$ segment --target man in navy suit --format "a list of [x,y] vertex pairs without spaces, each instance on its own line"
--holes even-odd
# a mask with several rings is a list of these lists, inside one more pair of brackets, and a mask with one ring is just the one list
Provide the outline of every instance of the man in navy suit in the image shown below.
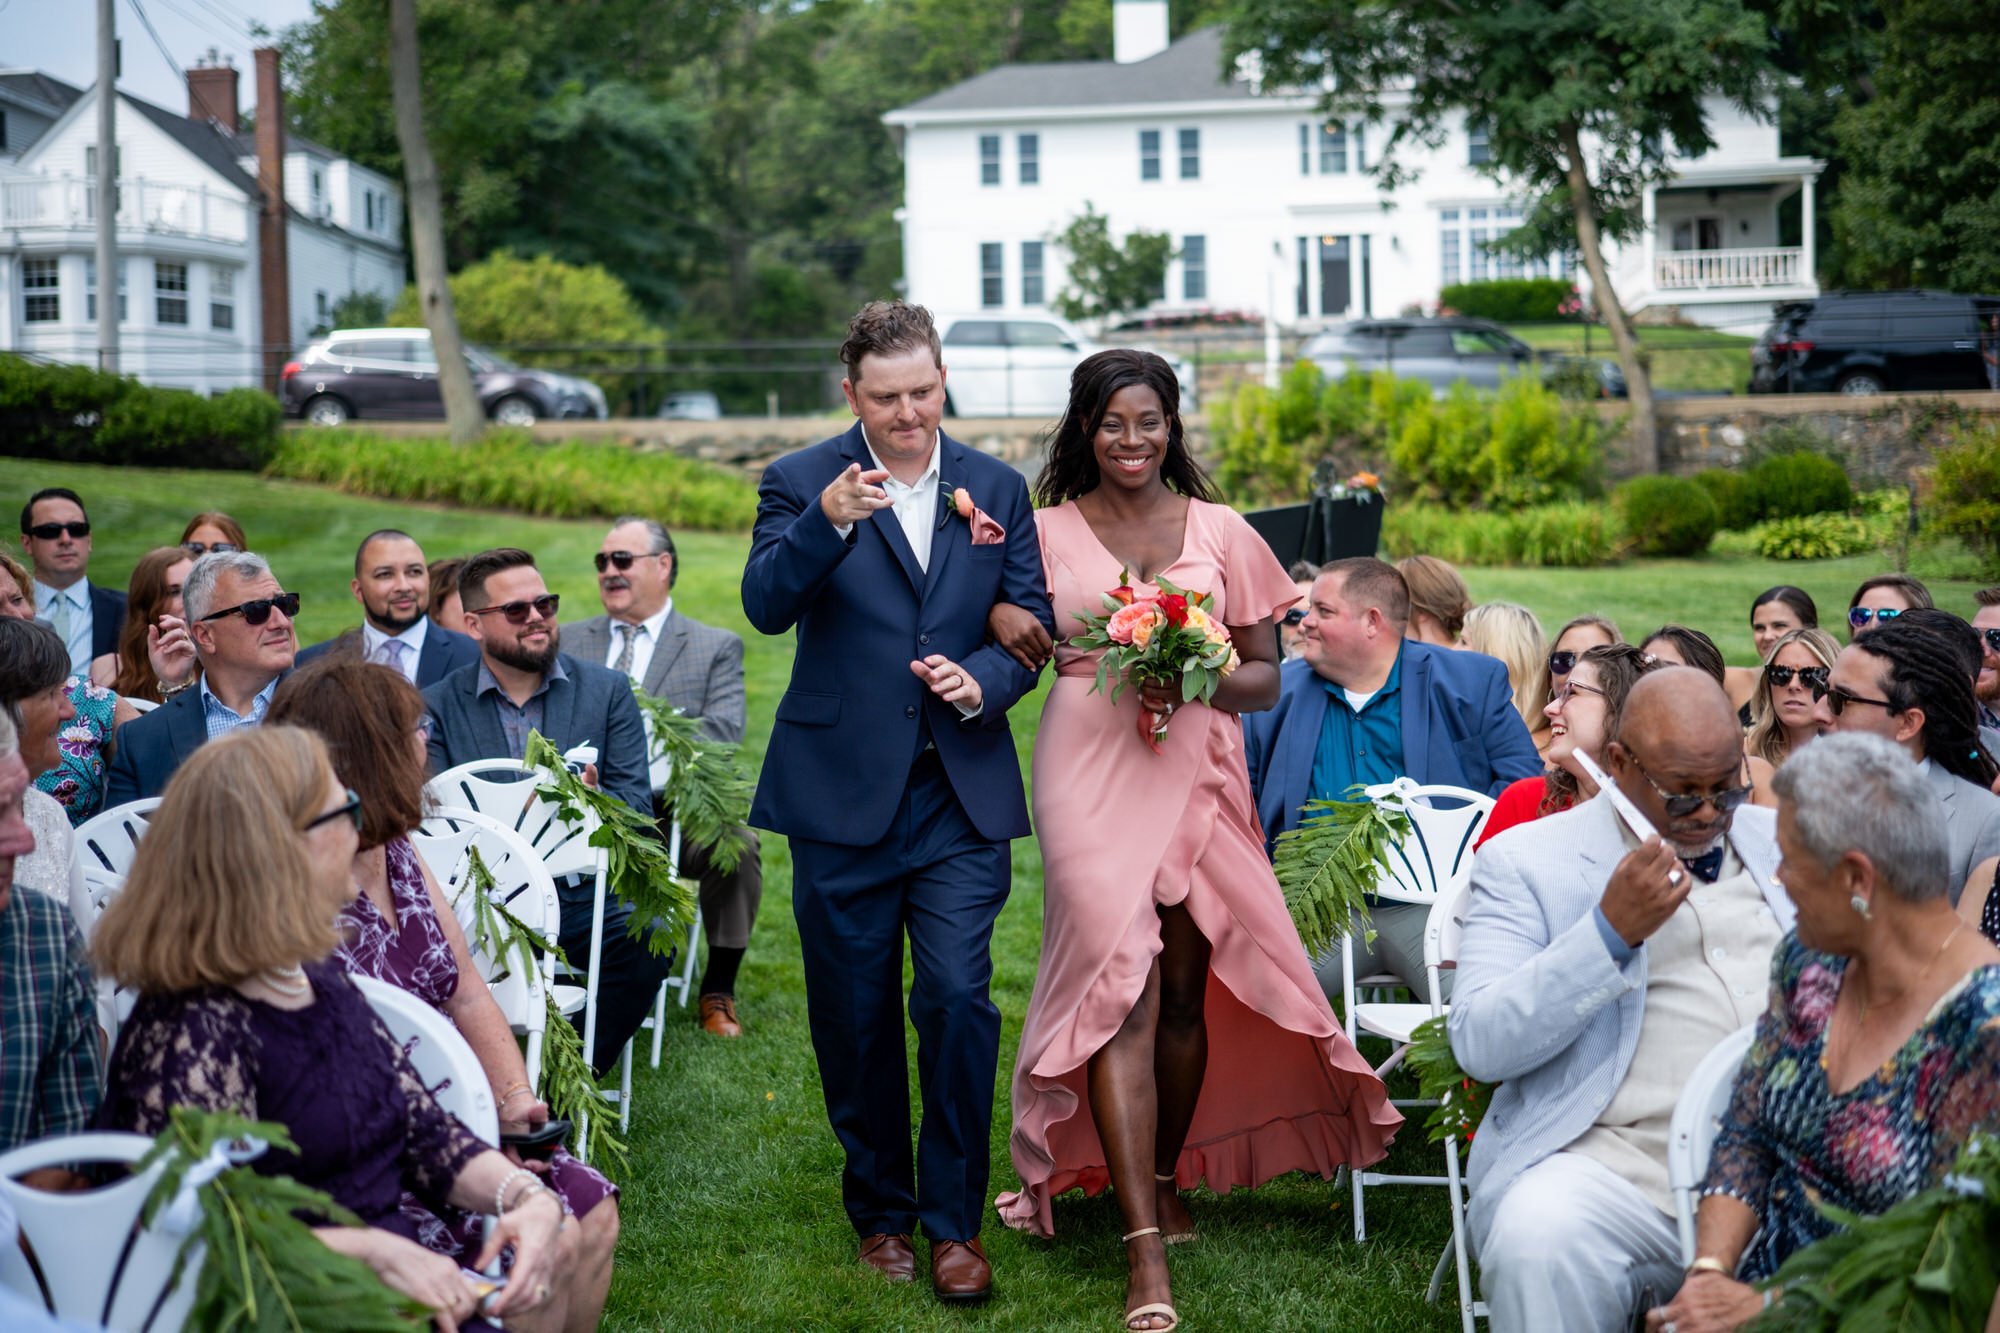
[[[1347,799],[1350,786],[1382,784],[1406,775],[1420,784],[1446,784],[1495,795],[1509,782],[1541,772],[1542,763],[1515,707],[1504,665],[1483,654],[1439,648],[1403,637],[1409,618],[1408,587],[1395,567],[1374,558],[1354,558],[1329,563],[1315,581],[1302,629],[1303,657],[1283,664],[1279,702],[1271,711],[1244,715],[1247,761],[1260,819],[1270,842],[1297,825],[1308,799]],[[1370,906],[1375,939],[1366,969],[1387,968],[1421,994],[1425,978],[1421,941],[1428,909],[1418,905],[1382,903]],[[1340,982],[1337,951],[1320,965],[1321,984],[1337,995]]]
[[479,645],[467,635],[434,622],[427,615],[429,580],[425,554],[414,538],[398,530],[383,529],[367,535],[357,549],[351,591],[364,610],[364,624],[300,652],[298,662],[302,667],[331,652],[357,655],[370,662],[391,666],[422,691],[452,671],[479,661]]
[[69,649],[74,673],[87,674],[93,658],[116,652],[127,603],[125,592],[91,585],[86,574],[92,547],[91,528],[81,499],[72,489],[53,487],[37,491],[24,506],[21,516],[22,548],[32,570],[35,614],[55,627]]
[[[939,339],[927,310],[897,301],[870,303],[855,316],[841,351],[846,399],[859,422],[844,434],[778,460],[766,468],[742,592],[747,618],[767,635],[796,631],[796,658],[763,765],[751,822],[790,839],[794,909],[802,940],[810,1025],[832,1126],[846,1154],[842,1196],[865,1262],[894,1282],[915,1276],[911,1234],[920,1221],[930,1245],[933,1286],[942,1300],[975,1302],[990,1294],[991,1272],[977,1236],[985,1208],[1000,1017],[989,997],[991,928],[1010,887],[1009,841],[1030,831],[1007,709],[1034,685],[1036,674],[985,640],[989,610],[1002,600],[1028,609],[1054,630],[1026,483],[1017,471],[940,434],[945,391]],[[912,1171],[901,975],[906,929],[915,972],[908,1009],[918,1034],[923,1117]],[[962,490],[979,513],[964,518],[952,498]]]

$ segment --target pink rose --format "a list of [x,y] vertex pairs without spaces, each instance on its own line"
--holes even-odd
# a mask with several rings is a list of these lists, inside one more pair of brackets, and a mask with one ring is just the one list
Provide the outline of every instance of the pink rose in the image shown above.
[[963,519],[970,520],[974,509],[973,501],[968,491],[964,487],[954,488],[952,495],[952,503],[957,515]]
[[1158,620],[1158,611],[1148,602],[1130,604],[1122,607],[1112,615],[1106,627],[1106,634],[1113,642],[1123,645],[1131,645],[1143,626],[1149,639],[1152,626],[1147,622]]

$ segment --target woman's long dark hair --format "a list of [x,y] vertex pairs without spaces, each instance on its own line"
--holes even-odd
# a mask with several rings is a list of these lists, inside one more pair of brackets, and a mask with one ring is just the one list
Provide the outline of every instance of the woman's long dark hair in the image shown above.
[[1803,589],[1790,585],[1777,585],[1766,590],[1754,599],[1751,614],[1753,619],[1762,606],[1772,602],[1778,602],[1790,608],[1800,619],[1800,628],[1818,628],[1818,614],[1815,602]]
[[1221,504],[1221,494],[1187,449],[1179,406],[1179,384],[1172,367],[1156,353],[1120,348],[1097,352],[1080,363],[1072,373],[1070,398],[1063,416],[1048,439],[1045,463],[1034,492],[1038,507],[1051,507],[1095,490],[1101,478],[1092,443],[1113,395],[1126,387],[1141,386],[1152,389],[1159,398],[1168,423],[1168,445],[1161,467],[1162,480],[1174,491],[1193,498]]

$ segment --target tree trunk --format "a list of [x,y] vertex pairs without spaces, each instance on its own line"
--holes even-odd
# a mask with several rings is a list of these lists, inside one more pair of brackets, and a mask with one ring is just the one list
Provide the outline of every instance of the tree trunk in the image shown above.
[[1652,473],[1658,470],[1657,422],[1649,375],[1640,358],[1637,341],[1608,276],[1602,250],[1592,190],[1577,127],[1571,122],[1560,129],[1567,178],[1581,252],[1593,288],[1595,304],[1609,331],[1626,378],[1631,409],[1629,429],[1632,439],[1631,460],[1640,473]]
[[423,123],[422,83],[414,0],[390,0],[390,68],[397,137],[405,164],[411,238],[417,289],[424,321],[431,334],[451,441],[462,444],[478,439],[485,426],[485,417],[463,350],[448,284],[440,185]]

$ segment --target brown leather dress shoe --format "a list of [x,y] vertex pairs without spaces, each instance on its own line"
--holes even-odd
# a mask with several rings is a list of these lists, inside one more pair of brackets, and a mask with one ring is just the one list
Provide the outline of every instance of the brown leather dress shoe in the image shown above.
[[931,1260],[934,1287],[939,1300],[957,1303],[976,1303],[989,1298],[992,1286],[992,1270],[977,1237],[964,1241],[934,1241],[931,1246]]
[[741,1037],[742,1028],[737,1018],[733,996],[719,993],[711,993],[700,996],[698,1009],[700,1024],[703,1030],[712,1035],[731,1038]]
[[891,1282],[911,1282],[914,1277],[915,1256],[911,1237],[906,1234],[884,1234],[866,1236],[861,1241],[859,1254],[860,1262],[875,1269]]

